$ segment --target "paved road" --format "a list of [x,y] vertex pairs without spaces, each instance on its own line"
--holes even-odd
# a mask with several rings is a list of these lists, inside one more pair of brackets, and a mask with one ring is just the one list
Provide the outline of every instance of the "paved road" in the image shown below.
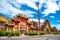
[[47,35],[43,36],[30,36],[18,37],[3,37],[5,38],[1,37],[0,36],[0,40],[60,40],[60,35]]

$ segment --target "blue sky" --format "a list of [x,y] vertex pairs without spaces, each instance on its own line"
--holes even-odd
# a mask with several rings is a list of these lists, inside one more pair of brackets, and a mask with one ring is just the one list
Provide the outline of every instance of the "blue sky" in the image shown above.
[[40,19],[41,23],[46,19],[48,19],[50,22],[51,26],[54,26],[54,24],[57,28],[58,29],[60,30],[60,0],[0,0],[0,16],[4,16],[9,19],[18,14],[22,14],[27,15],[30,19],[31,20],[39,21],[37,20],[38,16],[38,9],[37,5],[39,5],[37,3],[39,2],[40,13],[40,17],[41,21]]

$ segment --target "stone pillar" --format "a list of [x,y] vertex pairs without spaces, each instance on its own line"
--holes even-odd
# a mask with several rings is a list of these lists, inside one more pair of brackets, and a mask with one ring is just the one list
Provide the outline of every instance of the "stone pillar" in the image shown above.
[[18,25],[18,31],[20,31],[20,22]]
[[27,26],[27,33],[28,31],[28,24]]
[[8,32],[8,25],[6,29]]
[[26,22],[26,30],[28,33],[28,26]]
[[20,31],[20,18],[18,18],[19,22],[18,26],[19,28],[19,33]]
[[14,27],[12,29],[14,32]]

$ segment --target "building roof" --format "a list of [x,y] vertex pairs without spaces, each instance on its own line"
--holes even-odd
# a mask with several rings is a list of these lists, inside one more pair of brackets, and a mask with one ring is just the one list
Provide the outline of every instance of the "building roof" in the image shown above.
[[21,17],[27,19],[29,18],[27,16],[22,14],[19,14],[16,16]]
[[12,20],[11,19],[6,22],[7,24],[10,23],[8,24],[13,24]]
[[0,22],[4,22],[4,24],[7,20],[8,19],[3,16],[0,16]]
[[31,21],[27,21],[28,24],[32,24]]
[[14,24],[12,24],[8,23],[8,24],[5,25],[8,26],[12,26],[13,28]]
[[20,20],[16,19],[12,19],[10,20],[20,22]]
[[4,27],[0,27],[0,30],[5,30],[5,28]]

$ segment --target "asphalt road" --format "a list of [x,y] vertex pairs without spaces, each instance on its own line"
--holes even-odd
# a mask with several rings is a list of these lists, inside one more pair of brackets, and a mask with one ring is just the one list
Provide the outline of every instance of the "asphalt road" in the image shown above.
[[26,36],[22,37],[20,36],[18,37],[19,36],[15,37],[0,37],[0,40],[60,40],[60,35],[46,35],[44,36]]

